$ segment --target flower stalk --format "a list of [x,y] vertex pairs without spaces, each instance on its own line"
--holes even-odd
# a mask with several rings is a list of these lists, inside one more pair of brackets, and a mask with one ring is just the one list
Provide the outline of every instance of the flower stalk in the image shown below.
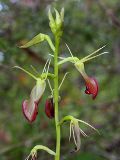
[[55,160],[59,160],[60,158],[60,126],[57,124],[59,123],[58,106],[59,93],[58,78],[59,74],[58,76],[58,57],[59,47],[60,41],[60,37],[56,36],[55,39],[55,46],[54,61],[54,76],[55,74],[54,83],[54,95],[55,111],[55,117],[56,133],[56,151]]

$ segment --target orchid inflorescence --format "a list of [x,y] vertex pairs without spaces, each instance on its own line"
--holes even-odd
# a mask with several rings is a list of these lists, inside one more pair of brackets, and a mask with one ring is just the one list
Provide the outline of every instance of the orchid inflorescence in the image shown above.
[[[41,42],[46,41],[47,41],[50,47],[54,54],[50,54],[54,59],[54,73],[50,73],[49,71],[51,60],[52,59],[47,60],[45,65],[41,74],[38,73],[34,67],[31,68],[36,72],[37,72],[38,76],[33,75],[32,73],[22,68],[23,67],[16,66],[14,67],[20,69],[32,77],[36,82],[36,83],[31,92],[30,95],[29,99],[23,101],[22,106],[22,110],[24,115],[27,120],[31,123],[35,121],[38,114],[38,106],[41,101],[44,92],[46,87],[46,81],[47,81],[51,92],[50,96],[47,99],[45,103],[45,113],[47,117],[51,119],[55,118],[56,134],[57,138],[56,143],[56,152],[53,151],[49,149],[49,148],[42,145],[38,145],[34,147],[29,155],[26,160],[27,160],[31,157],[32,160],[36,159],[37,157],[37,151],[38,149],[42,149],[55,156],[55,160],[60,160],[60,128],[64,121],[70,121],[70,134],[69,141],[73,135],[73,139],[76,146],[75,152],[79,150],[81,146],[81,134],[85,137],[87,137],[87,134],[79,127],[79,123],[82,123],[90,127],[96,131],[98,132],[99,131],[86,122],[82,120],[77,119],[72,116],[66,116],[60,121],[59,122],[58,111],[58,107],[60,98],[59,93],[59,92],[68,72],[66,73],[65,74],[59,86],[58,83],[58,74],[59,66],[67,62],[71,62],[80,73],[84,79],[85,81],[85,87],[86,85],[85,93],[92,96],[93,100],[97,97],[98,93],[98,83],[96,79],[87,75],[84,65],[88,61],[104,54],[109,52],[103,52],[99,54],[97,54],[98,52],[102,50],[105,46],[102,47],[85,57],[81,59],[74,57],[70,49],[66,43],[66,45],[68,49],[71,56],[66,58],[67,57],[58,57],[59,45],[61,37],[63,32],[64,10],[63,8],[60,13],[55,9],[54,8],[56,16],[55,18],[54,18],[50,10],[49,11],[48,15],[49,19],[49,24],[52,32],[55,38],[55,44],[54,44],[49,36],[45,34],[40,33],[31,40],[25,44],[20,47],[21,48],[26,48]],[[54,86],[53,88],[51,84],[49,78],[50,78],[55,81],[54,82]],[[58,58],[62,59],[58,63]]]

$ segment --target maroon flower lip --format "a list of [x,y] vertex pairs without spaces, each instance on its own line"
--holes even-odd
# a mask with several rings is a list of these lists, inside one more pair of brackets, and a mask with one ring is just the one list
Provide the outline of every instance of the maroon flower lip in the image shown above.
[[28,122],[32,123],[36,118],[38,113],[38,104],[37,103],[32,101],[33,100],[24,100],[22,104],[22,110],[25,117],[28,121]]
[[37,82],[37,83],[33,88],[31,92],[30,97],[28,100],[24,100],[22,104],[22,110],[24,115],[27,120],[31,123],[34,121],[35,121],[36,118],[38,113],[38,106],[42,98],[43,93],[45,89],[46,84],[45,81],[40,80],[40,81]]
[[92,77],[89,77],[85,71],[84,64],[85,63],[78,63],[75,65],[78,70],[81,74],[85,81],[86,88],[85,93],[89,95],[92,94],[92,98],[95,99],[98,93],[99,88],[98,87],[98,83],[96,79]]
[[88,77],[86,81],[86,85],[85,83],[86,87],[85,93],[90,95],[91,94],[92,94],[92,98],[95,99],[98,93],[99,87],[98,88],[98,83],[96,79],[91,77]]
[[53,98],[49,98],[46,100],[45,107],[45,112],[48,118],[52,119],[53,117],[54,119],[54,107]]

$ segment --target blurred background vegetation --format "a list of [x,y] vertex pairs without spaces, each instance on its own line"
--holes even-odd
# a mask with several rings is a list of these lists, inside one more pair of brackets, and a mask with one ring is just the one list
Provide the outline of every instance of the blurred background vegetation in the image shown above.
[[[61,149],[61,160],[88,160],[120,160],[120,88],[120,0],[55,0],[0,0],[0,105],[0,160],[24,160],[34,145],[41,144],[48,146],[51,148],[55,149],[55,133],[54,120],[49,120],[44,113],[44,106],[46,98],[51,94],[48,86],[39,107],[39,114],[36,121],[32,125],[27,122],[22,113],[21,106],[23,100],[28,98],[31,90],[35,83],[30,77],[19,70],[13,69],[13,66],[18,65],[30,70],[31,70],[30,65],[33,65],[40,72],[41,72],[49,53],[51,53],[49,46],[45,43],[34,46],[28,49],[19,49],[17,46],[41,32],[52,36],[51,32],[49,28],[47,13],[49,7],[54,7],[60,10],[63,6],[65,10],[64,33],[61,45],[60,55],[69,56],[69,52],[66,48],[65,43],[67,43],[75,56],[82,57],[94,51],[107,43],[105,50],[110,53],[89,62],[85,65],[88,75],[96,77],[99,83],[99,93],[97,98],[93,101],[90,96],[84,94],[85,87],[83,79],[77,70],[69,63],[60,68],[60,80],[61,80],[65,72],[70,72],[68,75],[60,92],[61,100],[59,108],[60,112],[60,117],[70,114],[78,118],[88,122],[100,130],[101,135],[81,126],[83,129],[89,136],[88,138],[81,137],[82,141],[81,150],[77,153],[71,154],[70,152],[74,147],[73,142],[68,143],[69,131],[69,124],[64,124],[62,128]],[[38,160],[54,159],[44,152],[42,150],[38,155]]]

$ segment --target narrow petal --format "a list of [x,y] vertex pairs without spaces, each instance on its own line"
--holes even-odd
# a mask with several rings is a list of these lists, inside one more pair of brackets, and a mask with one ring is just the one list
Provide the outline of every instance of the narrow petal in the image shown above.
[[72,130],[74,142],[77,148],[77,146],[76,135],[75,136],[74,126],[72,124]]
[[88,137],[88,135],[80,128],[79,127],[80,132],[84,137]]
[[77,119],[78,121],[84,124],[85,124],[90,127],[94,130],[99,134],[100,134],[98,130],[88,123],[82,120]]
[[75,151],[78,152],[76,151],[80,150],[81,142],[80,136],[80,132],[78,123],[74,125],[74,129],[77,141],[77,147]]

